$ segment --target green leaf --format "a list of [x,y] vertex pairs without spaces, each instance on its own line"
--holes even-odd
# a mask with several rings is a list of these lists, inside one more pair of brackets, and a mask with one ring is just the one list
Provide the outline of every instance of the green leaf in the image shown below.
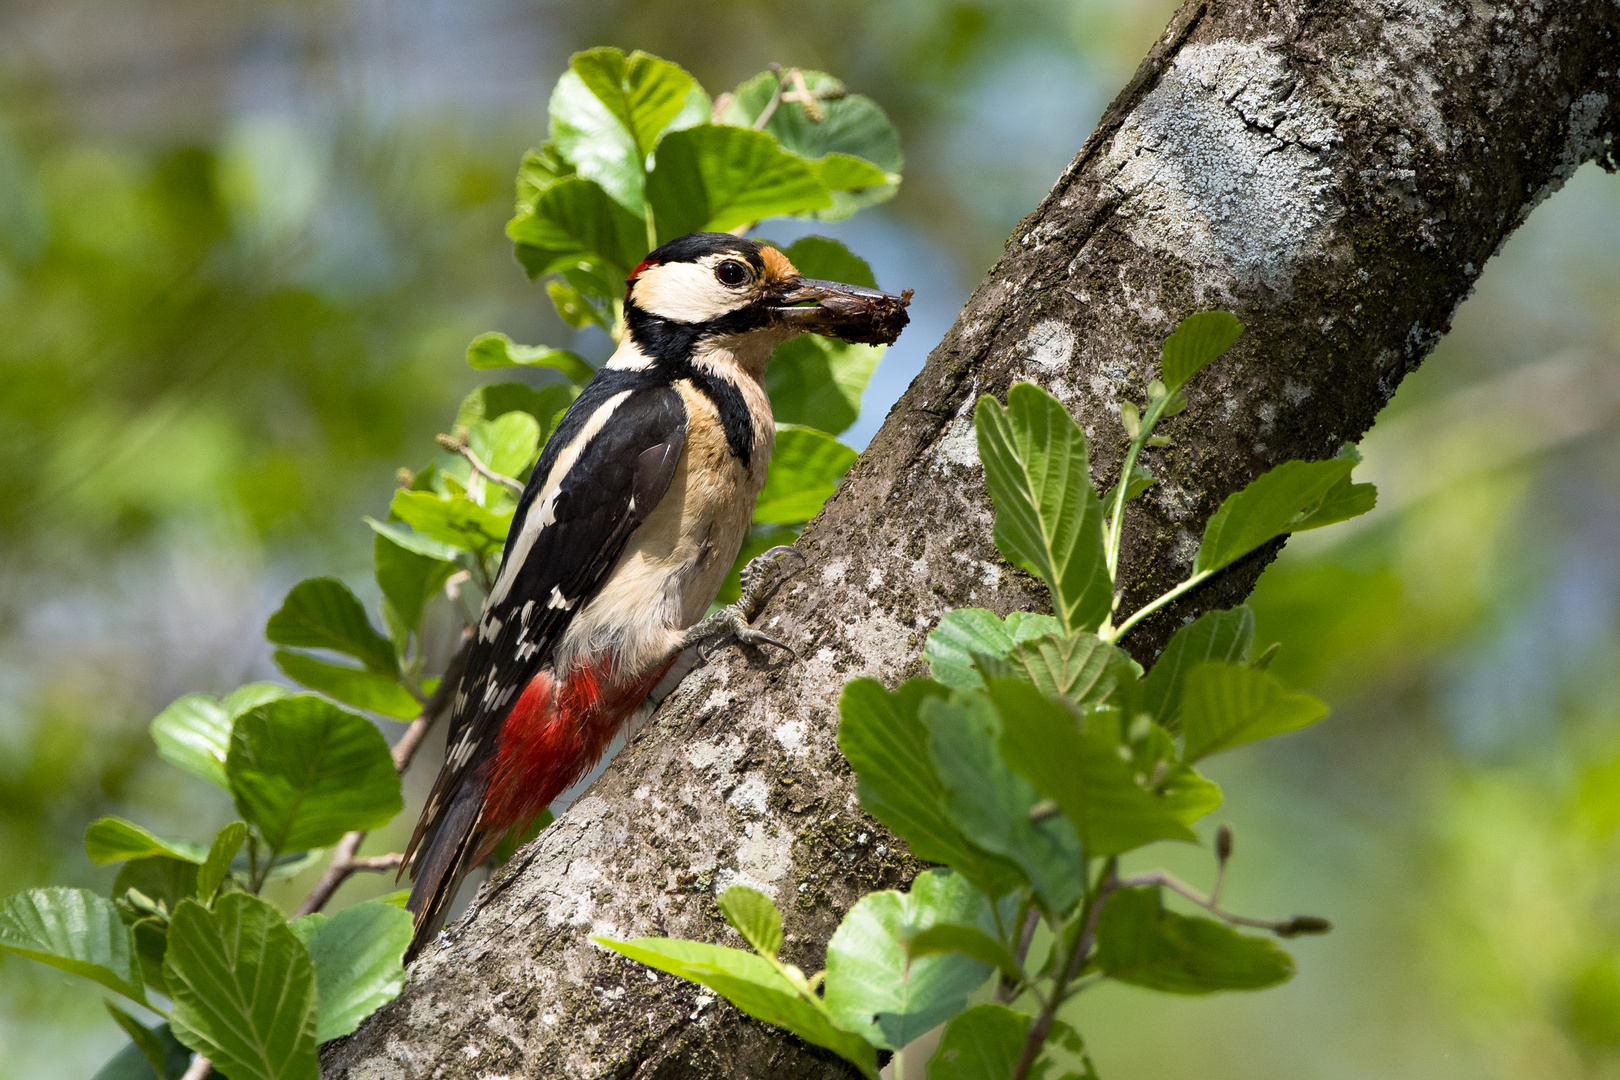
[[548,142],[542,146],[528,150],[521,159],[515,183],[516,191],[516,213],[523,214],[532,211],[540,195],[561,179],[574,175],[573,167],[557,155],[555,146]]
[[208,695],[192,694],[176,700],[152,721],[149,729],[159,755],[165,761],[221,788],[227,787],[224,771],[224,759],[228,749],[231,717],[216,699]]
[[859,415],[863,393],[884,351],[882,346],[847,343],[817,335],[807,334],[793,338],[777,348],[766,371],[766,385],[777,422],[800,424],[836,435],[848,429]]
[[205,903],[209,903],[228,875],[233,859],[247,838],[247,828],[243,822],[232,822],[220,830],[213,841],[205,861],[197,874],[197,895]]
[[1194,573],[1218,570],[1277,536],[1292,531],[1319,510],[1329,494],[1337,491],[1355,466],[1355,460],[1341,457],[1319,462],[1288,461],[1268,471],[1244,489],[1229,497],[1209,520],[1193,568]]
[[401,545],[393,534],[379,531],[374,539],[374,555],[375,577],[380,589],[405,625],[415,631],[420,628],[426,604],[440,591],[457,568],[452,550],[450,558],[430,557]]
[[772,524],[800,524],[814,516],[831,496],[858,456],[856,452],[824,432],[808,428],[779,425],[776,436],[776,448],[771,458],[766,481],[756,503],[753,522]]
[[863,809],[905,840],[917,859],[954,866],[991,896],[999,896],[1017,885],[1021,874],[1005,861],[983,855],[966,840],[945,811],[945,789],[928,756],[928,732],[918,713],[921,704],[926,698],[946,696],[946,688],[925,680],[910,680],[892,694],[873,679],[858,679],[846,684],[840,699],[839,747],[858,776],[857,792]]
[[1203,663],[1187,673],[1181,706],[1181,727],[1185,735],[1184,758],[1188,763],[1236,745],[1303,728],[1326,717],[1329,708],[1312,695],[1288,692],[1277,678],[1264,671],[1233,664]]
[[1098,923],[1098,963],[1105,974],[1119,981],[1170,993],[1204,994],[1225,990],[1253,990],[1277,985],[1294,976],[1294,960],[1267,939],[1246,936],[1210,919],[1188,917],[1164,910],[1157,887],[1119,889],[1108,897]]
[[984,895],[960,874],[935,870],[918,875],[907,894],[889,890],[867,894],[848,912],[828,943],[824,1002],[836,1023],[877,1045],[897,1050],[965,1008],[968,996],[988,978],[991,968],[968,955],[952,953],[907,957],[906,942],[911,936],[938,923],[973,925],[988,916],[989,905]]
[[131,860],[121,867],[115,879],[111,895],[115,901],[125,900],[129,890],[134,889],[148,902],[154,904],[164,913],[164,917],[173,912],[180,899],[196,894],[200,867],[195,863],[165,856],[156,856]]
[[399,994],[404,982],[403,954],[411,939],[412,916],[397,906],[368,900],[351,906],[332,917],[309,915],[288,924],[306,946],[313,964],[318,992],[316,1042],[323,1043],[354,1031],[365,1018]]
[[349,831],[379,828],[402,808],[399,779],[384,736],[369,722],[315,696],[301,695],[272,702],[244,714],[234,725],[227,769],[239,813],[257,828],[261,837],[276,853],[331,845]]
[[158,1037],[132,1016],[109,1001],[104,1001],[104,1006],[114,1020],[130,1037],[134,1045],[147,1062],[152,1073],[160,1076],[167,1071],[167,1065],[165,1047]]
[[772,900],[762,892],[745,886],[733,885],[718,897],[718,903],[728,922],[760,955],[771,958],[776,956],[783,942],[782,914]]
[[1243,324],[1229,312],[1211,311],[1192,315],[1182,321],[1167,339],[1163,347],[1161,377],[1169,393],[1177,392],[1197,373],[1224,353],[1238,338],[1244,330]]
[[1315,508],[1293,523],[1291,531],[1304,531],[1322,527],[1363,515],[1376,507],[1377,490],[1375,485],[1369,483],[1353,484],[1347,476],[1332,487]]
[[1160,783],[1158,790],[1164,807],[1176,820],[1189,825],[1217,809],[1223,801],[1222,791],[1218,785],[1204,777],[1186,763],[1177,763]]
[[1010,613],[1004,621],[987,609],[963,608],[947,612],[927,638],[924,653],[934,679],[954,689],[984,689],[984,683],[975,664],[975,657],[1006,658],[1016,644],[1049,634],[1062,634],[1061,623],[1052,616],[1019,612]]
[[363,519],[379,537],[385,538],[393,544],[415,554],[440,561],[453,562],[461,557],[463,548],[434,539],[404,524],[396,522],[382,522],[368,516]]
[[676,64],[638,51],[627,57],[617,49],[602,47],[575,54],[569,71],[559,82],[550,104],[552,138],[562,156],[574,164],[581,174],[596,180],[621,203],[639,214],[642,204],[643,164],[663,133],[684,110],[696,82]]
[[344,583],[334,578],[313,578],[301,582],[290,591],[281,608],[266,622],[266,637],[271,643],[298,647],[330,649],[359,659],[370,669],[391,674],[398,670],[394,644],[373,628],[360,602]]
[[844,283],[875,289],[878,285],[868,263],[838,240],[818,235],[804,236],[783,250],[803,277]]
[[[272,859],[267,870],[260,858],[258,872],[263,875],[266,881],[286,880],[295,877],[320,861],[326,853],[324,848],[279,853]],[[253,868],[253,862],[245,851],[232,860],[231,871],[241,878],[248,878]]]
[[598,267],[621,281],[649,250],[644,220],[614,200],[600,185],[582,177],[562,179],[539,195],[532,209],[513,218],[507,225],[507,234],[516,244],[515,255],[531,277],[585,266]]
[[502,549],[512,522],[513,512],[496,513],[463,496],[442,498],[430,492],[395,491],[391,506],[392,513],[427,538],[484,556]]
[[280,650],[273,653],[276,664],[289,678],[346,704],[400,720],[412,720],[421,713],[421,704],[392,677],[378,672],[323,662],[303,654]]
[[[92,1080],[181,1080],[192,1059],[192,1052],[175,1039],[167,1022],[150,1029],[108,1003],[107,1008],[132,1039],[99,1070],[93,1075]],[[146,1033],[146,1038],[137,1037],[130,1024]],[[157,1055],[155,1059],[151,1056],[155,1048]]]
[[202,863],[206,857],[206,850],[199,844],[190,841],[161,838],[140,826],[121,818],[109,816],[94,821],[86,831],[84,846],[87,855],[94,865],[103,866],[119,861],[158,856],[165,856],[193,863]]
[[272,904],[248,893],[234,892],[222,895],[211,909],[193,900],[182,901],[171,923],[165,971],[175,1001],[170,1023],[180,1041],[208,1057],[230,1080],[319,1080],[316,1053],[316,984],[309,953]]
[[148,990],[155,990],[166,995],[170,993],[164,980],[163,961],[167,948],[167,919],[150,916],[137,920],[129,926],[135,946],[139,965]]
[[648,176],[646,194],[652,208],[661,243],[696,230],[725,231],[772,216],[800,214],[831,205],[832,199],[813,168],[801,159],[780,149],[769,134],[736,127],[705,124],[668,134],[659,145],[655,170]]
[[1097,735],[1080,731],[1071,712],[1022,682],[993,679],[989,691],[1002,720],[1001,753],[1009,765],[1032,783],[1041,796],[1055,800],[1078,832],[1087,858],[1120,854],[1160,839],[1195,840],[1195,836],[1158,800],[1135,782],[1129,765],[1118,756],[1114,743]]
[[1028,781],[1011,771],[999,753],[1000,722],[988,699],[980,692],[954,695],[949,701],[933,697],[920,702],[920,713],[930,732],[929,753],[944,788],[949,818],[976,846],[1017,863],[1050,911],[1064,912],[1079,898],[1085,882],[1085,860],[1073,825],[1062,819],[1033,823],[1028,816],[1040,797]]
[[1143,707],[1161,725],[1173,731],[1187,674],[1195,665],[1208,661],[1240,663],[1247,659],[1254,637],[1254,614],[1245,604],[1233,609],[1208,612],[1175,632],[1143,681]]
[[145,1006],[144,983],[130,933],[113,902],[85,889],[53,887],[35,889],[9,896],[0,902],[0,948],[73,974],[84,976]]
[[947,923],[939,923],[911,937],[906,944],[908,955],[914,957],[959,952],[974,958],[989,967],[999,969],[1007,978],[1016,980],[1022,977],[1017,959],[1006,945],[978,927]]
[[[863,95],[846,94],[840,98],[820,101],[825,118],[813,121],[799,102],[781,102],[763,129],[775,137],[783,149],[807,159],[821,159],[830,154],[842,154],[870,162],[885,173],[884,183],[855,192],[833,191],[832,205],[809,216],[827,220],[845,219],[859,209],[891,198],[897,189],[903,162],[898,133],[878,103]],[[767,71],[738,87],[729,106],[718,121],[745,127],[751,126],[770,100],[780,77]],[[841,82],[825,72],[803,71],[807,86],[813,93],[843,88]],[[817,169],[833,169],[833,179],[841,181],[840,166],[818,161]],[[858,179],[869,181],[873,176],[863,173]]]
[[486,370],[516,366],[557,370],[570,380],[582,384],[594,376],[594,369],[575,353],[543,346],[518,345],[506,334],[492,331],[481,334],[473,339],[467,350],[468,363],[474,370]]
[[865,189],[881,187],[890,182],[890,175],[871,163],[850,155],[833,153],[816,162],[816,174],[828,191],[860,191]]
[[1086,437],[1061,403],[1030,382],[1012,386],[1005,410],[989,395],[980,398],[975,412],[979,453],[996,508],[994,538],[1004,557],[1046,581],[1055,613],[1068,631],[1095,630],[1110,615],[1113,589],[1104,558],[1101,505],[1089,479]]
[[927,1065],[927,1080],[1006,1080],[1011,1077],[1022,1055],[1031,1019],[1028,1015],[999,1004],[979,1004],[954,1018],[946,1026],[938,1047]]
[[454,426],[471,428],[480,421],[493,421],[513,412],[523,412],[534,418],[539,426],[539,442],[543,443],[552,430],[554,419],[576,399],[580,391],[574,384],[553,383],[535,390],[523,383],[511,382],[480,387],[467,395],[458,408]]
[[1006,655],[1009,662],[1039,690],[1049,697],[1064,697],[1080,705],[1089,707],[1102,705],[1112,697],[1124,655],[1120,650],[1101,641],[1096,635],[1083,631],[1072,635],[1048,634],[1015,643]]
[[858,1035],[839,1029],[807,996],[807,991],[795,986],[768,961],[747,951],[691,941],[644,937],[626,942],[593,936],[593,942],[636,961],[713,989],[742,1011],[769,1024],[789,1030],[811,1044],[829,1049],[856,1065],[867,1078],[877,1080],[876,1055],[872,1045]]
[[[627,57],[619,50],[602,48],[574,54],[568,66],[617,122],[621,132],[628,135],[633,164],[638,166],[658,144],[658,139],[687,104],[687,98],[695,85],[691,76],[674,64],[637,50]],[[570,117],[552,112],[552,136],[557,142],[557,149],[586,175],[592,175],[581,159],[610,138],[606,131],[590,131],[590,147],[572,139],[566,145],[556,131],[569,125]]]
[[[1158,481],[1149,470],[1138,464],[1133,464],[1130,479],[1126,493],[1126,502],[1132,501]],[[1118,496],[1118,486],[1116,482],[1101,499],[1105,514],[1111,515]]]

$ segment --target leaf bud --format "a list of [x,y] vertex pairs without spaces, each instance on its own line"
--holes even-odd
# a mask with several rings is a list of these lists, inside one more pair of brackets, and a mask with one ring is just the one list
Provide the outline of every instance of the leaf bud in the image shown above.
[[407,490],[411,489],[415,482],[416,478],[415,474],[412,470],[402,467],[396,471],[396,481],[399,487]]
[[1173,441],[1169,436],[1159,435],[1155,435],[1150,437],[1145,441],[1145,445],[1149,447],[1163,447],[1172,445]]
[[1159,379],[1153,379],[1148,386],[1148,393],[1151,400],[1156,401],[1167,396],[1169,392],[1165,383]]
[[1184,411],[1188,404],[1188,400],[1184,392],[1178,391],[1167,401],[1161,412],[1162,417],[1172,417]]
[[1215,837],[1215,852],[1219,862],[1224,863],[1230,859],[1233,851],[1233,834],[1231,828],[1223,823],[1217,830]]
[[1296,916],[1288,922],[1276,928],[1275,932],[1279,937],[1290,938],[1302,935],[1315,935],[1324,934],[1332,930],[1332,925],[1330,921],[1324,918],[1313,916]]
[[1140,414],[1134,403],[1127,401],[1120,401],[1119,408],[1122,423],[1127,433],[1133,440],[1140,437],[1141,431],[1141,423]]

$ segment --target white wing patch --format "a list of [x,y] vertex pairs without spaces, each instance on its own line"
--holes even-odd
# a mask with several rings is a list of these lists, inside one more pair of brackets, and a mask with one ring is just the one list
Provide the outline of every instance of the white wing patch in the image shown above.
[[535,501],[526,513],[519,533],[486,602],[486,608],[503,602],[527,560],[528,555],[543,528],[555,522],[554,504],[562,482],[576,463],[585,446],[600,433],[617,409],[634,391],[625,390],[607,399],[588,419],[574,440],[561,451]]
[[571,610],[578,599],[570,600],[565,598],[558,587],[554,585],[548,601],[548,608],[552,609]]

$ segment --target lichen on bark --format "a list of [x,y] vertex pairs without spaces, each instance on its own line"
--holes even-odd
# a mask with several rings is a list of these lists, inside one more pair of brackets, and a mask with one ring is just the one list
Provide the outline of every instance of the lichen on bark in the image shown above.
[[[836,742],[837,694],[848,679],[868,674],[892,683],[919,672],[922,640],[944,611],[971,603],[1004,612],[1036,606],[1040,590],[998,558],[969,419],[973,398],[1030,378],[1061,397],[1092,439],[1094,480],[1110,484],[1124,444],[1115,413],[1121,396],[1141,396],[1164,336],[1185,315],[1217,306],[1236,312],[1249,329],[1230,355],[1192,385],[1190,409],[1164,426],[1175,444],[1146,455],[1161,483],[1128,514],[1123,604],[1132,608],[1180,579],[1209,515],[1224,497],[1283,459],[1326,457],[1364,432],[1402,379],[1432,348],[1489,258],[1530,210],[1585,161],[1611,155],[1620,111],[1620,5],[1610,0],[1522,0],[1486,5],[1447,0],[1194,2],[1185,5],[1042,204],[1018,226],[1004,253],[800,546],[808,564],[770,597],[763,624],[799,650],[802,662],[728,651],[688,677],[585,797],[498,874],[459,923],[412,968],[403,995],[322,1057],[331,1078],[848,1076],[840,1062],[741,1016],[703,990],[596,950],[589,936],[661,934],[741,944],[718,917],[713,889],[739,879],[771,892],[787,915],[787,958],[813,971],[840,916],[866,890],[904,885],[917,868],[898,843],[862,815]],[[1146,663],[1183,618],[1245,597],[1273,547],[1138,628],[1125,644]]]

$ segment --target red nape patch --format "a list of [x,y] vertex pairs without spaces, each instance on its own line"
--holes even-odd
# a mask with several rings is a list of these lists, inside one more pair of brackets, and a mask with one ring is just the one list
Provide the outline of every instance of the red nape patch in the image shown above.
[[641,261],[634,269],[626,280],[627,288],[633,284],[645,270],[653,266],[658,265],[658,261],[650,258]]
[[624,682],[614,678],[610,663],[578,667],[559,685],[550,672],[542,671],[531,680],[503,722],[478,829],[499,832],[528,823],[596,764],[625,720],[636,710],[670,665],[666,663],[641,678]]

